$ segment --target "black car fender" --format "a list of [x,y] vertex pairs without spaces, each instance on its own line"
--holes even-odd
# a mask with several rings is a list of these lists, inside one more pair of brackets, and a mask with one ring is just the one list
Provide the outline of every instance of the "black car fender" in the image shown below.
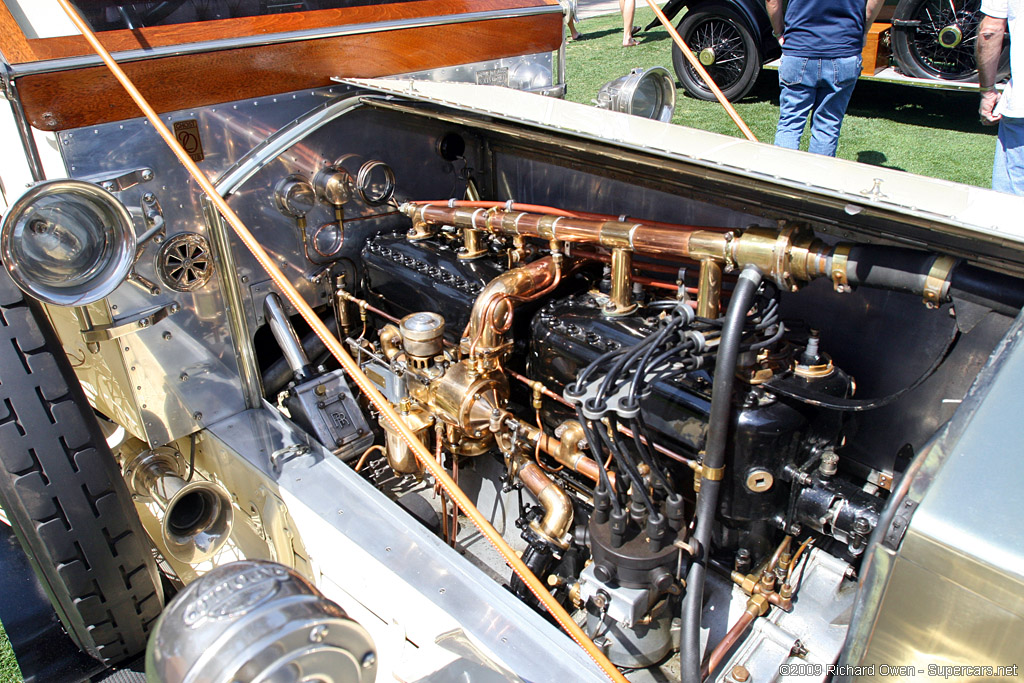
[[[781,47],[774,36],[769,16],[763,0],[669,0],[661,10],[670,21],[684,8],[691,10],[720,8],[730,10],[742,18],[753,35],[758,37],[760,51],[764,62],[771,61],[781,56]],[[645,31],[659,25],[660,21],[656,19],[645,27]]]

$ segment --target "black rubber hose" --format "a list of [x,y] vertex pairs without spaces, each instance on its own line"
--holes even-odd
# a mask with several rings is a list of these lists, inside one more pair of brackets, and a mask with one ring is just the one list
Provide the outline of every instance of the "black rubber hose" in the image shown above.
[[938,256],[932,253],[903,248],[883,246],[859,245],[851,248],[848,256],[847,271],[847,279],[850,285],[861,285],[875,288],[919,294],[923,294],[928,273]]
[[[931,253],[902,248],[878,246],[856,246],[851,248],[848,258],[847,279],[850,284],[923,295],[928,273],[938,255]],[[985,306],[1002,314],[1015,315],[1024,305],[1024,283],[1021,279],[987,270],[960,262],[954,267],[950,276],[949,297],[962,299]]]
[[1015,277],[982,269],[975,266],[961,264],[952,271],[949,297],[956,299],[962,299],[983,305],[1003,314],[1014,316],[1024,307],[1024,282]]
[[[733,383],[746,316],[762,278],[760,271],[754,266],[747,265],[740,275],[729,303],[717,356],[713,383],[708,432],[703,467],[714,470],[724,465],[726,441],[729,430]],[[696,509],[697,523],[694,535],[697,551],[687,575],[686,594],[683,602],[680,650],[682,681],[699,682],[701,678],[700,628],[707,555],[721,482],[702,478]]]

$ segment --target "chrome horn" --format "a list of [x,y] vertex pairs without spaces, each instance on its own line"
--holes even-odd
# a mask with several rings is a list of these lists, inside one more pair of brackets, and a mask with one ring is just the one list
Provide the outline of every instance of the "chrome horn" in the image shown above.
[[155,501],[162,511],[161,524],[161,536],[167,551],[174,559],[191,564],[198,563],[211,558],[227,541],[232,526],[233,512],[228,494],[219,486],[207,481],[186,481],[181,470],[183,461],[177,451],[168,447],[161,447],[129,455],[124,464],[124,474],[131,491],[137,495],[150,498]]
[[47,303],[65,306],[81,306],[104,298],[125,280],[132,268],[136,250],[136,238],[132,218],[126,207],[112,194],[94,184],[79,180],[64,179],[40,182],[29,188],[10,208],[0,225],[0,251],[4,265],[17,285],[28,294]]

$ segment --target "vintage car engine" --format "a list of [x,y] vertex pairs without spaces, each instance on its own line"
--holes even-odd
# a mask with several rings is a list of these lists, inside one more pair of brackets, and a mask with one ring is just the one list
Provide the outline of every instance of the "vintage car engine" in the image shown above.
[[[928,379],[956,345],[956,330],[914,383],[874,400],[859,397],[855,378],[830,356],[826,335],[790,311],[788,299],[813,280],[826,280],[815,297],[839,296],[856,286],[915,295],[933,310],[956,296],[998,309],[1017,305],[1023,291],[1018,281],[984,272],[937,254],[824,240],[803,227],[695,228],[503,202],[453,200],[394,204],[410,221],[401,231],[369,233],[358,254],[362,277],[335,280],[336,320],[362,370],[445,468],[496,473],[503,494],[519,497],[515,521],[523,561],[562,603],[578,609],[589,633],[617,666],[639,668],[660,664],[675,647],[687,648],[687,618],[700,622],[701,592],[708,569],[747,594],[745,627],[772,606],[788,612],[812,554],[852,575],[878,522],[893,475],[842,461],[860,414],[890,404]],[[383,439],[379,463],[368,449],[355,465],[388,491],[396,481],[418,482],[426,472],[395,426],[380,416],[374,429]],[[461,532],[455,507],[404,494],[398,502],[457,548]],[[310,424],[300,397],[322,378],[302,384],[309,366],[295,332],[274,333],[296,375],[283,404]],[[342,459],[355,460],[371,442],[370,428],[360,427],[357,449],[332,433],[326,441]],[[704,667],[713,671],[741,634],[729,632]],[[527,604],[537,604],[528,587],[513,573],[508,587]],[[365,421],[348,409],[344,423]],[[470,179],[467,196],[479,196]]]
[[[998,363],[1023,363],[1024,238],[998,226],[988,229],[977,193],[886,171],[621,117],[612,133],[574,104],[524,94],[415,80],[355,81],[165,115],[203,133],[206,155],[199,170],[179,168],[152,131],[161,118],[99,123],[91,133],[60,133],[60,152],[75,178],[39,182],[11,206],[0,228],[11,301],[0,301],[4,322],[21,320],[21,290],[44,303],[31,311],[54,330],[45,353],[59,361],[93,430],[74,444],[112,444],[110,453],[88,450],[106,469],[75,468],[65,439],[47,452],[71,502],[111,479],[138,533],[141,573],[182,593],[149,637],[163,598],[154,590],[124,598],[136,654],[148,636],[160,679],[177,682],[215,664],[252,680],[292,670],[320,678],[351,669],[363,681],[385,672],[397,680],[651,680],[712,681],[777,680],[785,664],[823,683],[836,662],[917,662],[906,648],[946,646],[948,627],[923,636],[917,627],[930,608],[947,623],[974,614],[980,625],[970,643],[993,662],[1017,645],[985,634],[1018,592],[990,561],[1011,531],[954,525],[992,508],[957,504],[983,474],[995,491],[999,473],[949,456],[987,392],[1020,386]],[[50,400],[33,375],[37,335],[32,327],[3,347],[18,354],[4,370],[5,401]],[[33,441],[0,482],[37,483]],[[31,494],[22,531],[61,520]],[[945,214],[907,202],[940,202],[942,191],[952,196]],[[35,411],[47,435],[64,414]],[[129,572],[112,572],[110,595],[120,597]],[[152,620],[127,603],[152,600]],[[986,609],[975,610],[982,586],[992,586]],[[942,484],[946,504],[921,493]],[[92,271],[67,256],[94,254]],[[0,421],[7,436],[20,427],[12,416]],[[986,415],[1009,435],[1000,411]],[[940,598],[914,587],[941,585]],[[81,513],[104,506],[68,503]]]

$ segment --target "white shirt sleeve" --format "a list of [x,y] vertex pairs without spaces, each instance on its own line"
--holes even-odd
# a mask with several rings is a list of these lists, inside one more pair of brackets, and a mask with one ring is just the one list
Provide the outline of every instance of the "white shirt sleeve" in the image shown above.
[[981,12],[984,14],[994,18],[1005,19],[1008,17],[1008,0],[983,0],[981,8]]

